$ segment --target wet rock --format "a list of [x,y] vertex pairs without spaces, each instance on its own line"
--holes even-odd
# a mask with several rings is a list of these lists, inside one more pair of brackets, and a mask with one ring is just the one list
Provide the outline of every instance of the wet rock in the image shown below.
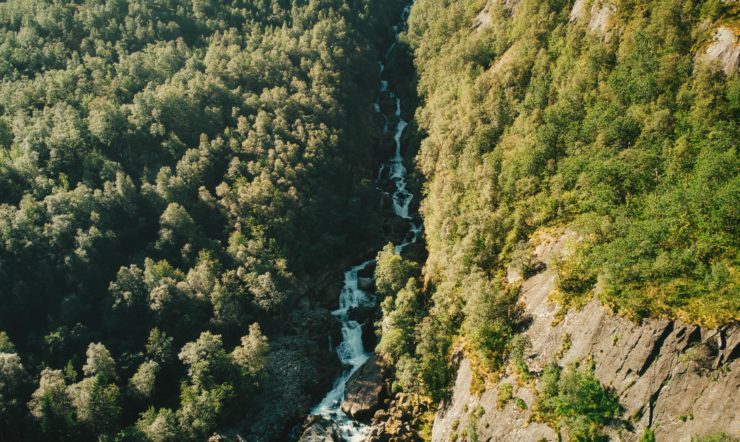
[[367,306],[365,307],[358,307],[350,309],[348,313],[348,319],[358,322],[362,325],[362,333],[361,338],[365,351],[373,351],[377,344],[378,339],[374,331],[374,324],[377,319],[378,311],[377,307],[373,306]]
[[390,192],[386,191],[382,191],[380,197],[379,210],[388,212],[392,212],[393,200]]
[[369,264],[362,269],[358,271],[358,277],[369,278],[373,278],[376,265],[374,263],[370,264]]
[[388,170],[381,177],[378,183],[378,185],[382,192],[387,195],[388,200],[387,207],[392,211],[393,200],[392,197],[393,193],[397,190],[396,186],[392,179],[390,179]]
[[348,312],[348,319],[356,321],[361,324],[368,323],[372,323],[375,319],[376,311],[375,307],[367,306],[369,307],[357,307],[351,308]]
[[319,416],[310,416],[306,422],[306,428],[299,438],[299,442],[342,442],[342,438],[336,426],[329,420]]
[[365,291],[373,291],[374,289],[374,278],[370,277],[358,277],[358,288]]
[[403,251],[401,255],[405,259],[419,263],[425,263],[428,253],[425,244],[420,239],[415,243],[409,244]]
[[377,345],[378,341],[378,337],[375,333],[375,329],[374,325],[372,321],[369,321],[363,325],[362,334],[362,338],[363,348],[367,351],[373,351]]
[[311,291],[313,295],[312,299],[316,300],[321,306],[329,307],[335,305],[339,293],[342,287],[343,278],[340,272],[333,271],[331,272],[326,272],[316,278]]
[[395,143],[392,132],[388,132],[390,133],[385,134],[381,141],[380,146],[380,158],[384,160],[390,157],[394,154],[395,150]]
[[394,237],[399,237],[405,235],[409,230],[410,225],[408,220],[398,217],[394,217],[386,220],[384,224],[384,229],[389,236]]
[[372,355],[350,378],[347,382],[346,386],[344,403],[342,405],[342,410],[351,417],[358,420],[369,420],[379,408],[386,394],[384,386],[384,382],[387,372],[387,367],[377,355]]

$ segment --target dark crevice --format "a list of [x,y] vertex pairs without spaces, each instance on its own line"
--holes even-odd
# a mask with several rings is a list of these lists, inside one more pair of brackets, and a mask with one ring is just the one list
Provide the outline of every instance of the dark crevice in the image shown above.
[[643,365],[636,373],[640,376],[646,372],[646,371],[660,354],[660,351],[666,339],[671,333],[674,329],[674,321],[670,321],[663,330],[660,335],[655,341],[653,347],[647,357]]

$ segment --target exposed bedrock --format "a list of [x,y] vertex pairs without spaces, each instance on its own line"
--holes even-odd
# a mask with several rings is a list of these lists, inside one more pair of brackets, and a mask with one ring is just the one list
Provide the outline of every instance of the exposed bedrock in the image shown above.
[[[604,385],[614,389],[624,410],[621,422],[605,429],[611,440],[637,441],[647,427],[653,428],[658,441],[690,441],[692,436],[721,432],[737,435],[740,429],[740,362],[737,357],[740,352],[740,327],[736,326],[715,330],[707,330],[678,321],[651,319],[638,324],[613,314],[594,298],[581,309],[569,311],[557,325],[553,324],[558,307],[547,300],[556,284],[555,271],[546,267],[543,271],[522,281],[522,301],[530,321],[525,333],[532,345],[524,358],[532,372],[541,372],[547,363],[554,360],[563,366],[593,358],[596,378]],[[440,407],[433,426],[433,441],[448,441],[453,439],[457,427],[463,428],[479,405],[486,411],[476,422],[479,440],[516,441],[545,439],[551,441],[558,439],[555,431],[544,424],[529,422],[535,396],[532,390],[524,386],[519,387],[512,376],[507,375],[494,385],[488,385],[480,397],[471,394],[472,371],[468,360],[463,358],[459,364],[456,381],[451,399]],[[568,234],[545,239],[536,250],[537,259],[545,264],[563,251]],[[497,410],[496,401],[499,386],[505,383],[514,385],[513,396],[523,399],[529,408],[520,411],[511,400],[502,410]],[[571,341],[569,346],[562,345],[565,339]]]

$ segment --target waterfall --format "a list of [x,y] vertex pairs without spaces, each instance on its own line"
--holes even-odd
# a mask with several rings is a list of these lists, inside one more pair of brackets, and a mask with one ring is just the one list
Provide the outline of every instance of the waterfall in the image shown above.
[[[376,261],[368,260],[344,272],[344,284],[339,295],[339,308],[332,313],[341,325],[342,342],[336,347],[337,356],[346,368],[340,376],[336,379],[332,388],[319,404],[312,409],[311,414],[319,415],[333,421],[344,440],[352,442],[364,441],[369,431],[369,426],[354,421],[341,410],[347,380],[370,358],[370,353],[365,351],[362,341],[362,325],[348,317],[350,310],[357,307],[374,306],[375,296],[360,289],[358,273]],[[390,86],[388,80],[382,80],[378,87],[379,93],[372,109],[384,118],[383,133],[389,133],[389,117],[382,112],[380,103],[381,97],[386,94],[395,99],[395,108],[394,115],[397,121],[394,133],[394,154],[387,162],[380,165],[376,181],[380,183],[385,172],[396,188],[391,197],[394,215],[410,221],[409,210],[413,196],[406,188],[406,171],[401,153],[401,138],[408,123],[401,118],[401,99],[388,90]],[[402,242],[394,247],[395,253],[400,253],[409,245],[417,241],[422,231],[422,226],[410,222],[409,233]],[[407,5],[403,10],[400,24],[393,27],[395,36],[393,42],[386,52],[384,59],[388,57],[397,44],[400,31],[404,26],[409,14],[411,5]],[[385,68],[384,62],[379,60],[379,69],[382,76]]]

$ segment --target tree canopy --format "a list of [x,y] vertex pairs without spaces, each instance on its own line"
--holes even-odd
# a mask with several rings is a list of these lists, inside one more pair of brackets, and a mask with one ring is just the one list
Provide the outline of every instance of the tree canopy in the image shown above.
[[[373,207],[371,119],[379,53],[387,38],[387,22],[401,8],[396,2],[359,0],[244,1],[177,0],[91,1],[13,0],[0,4],[0,305],[0,440],[93,440],[101,436],[161,440],[200,440],[223,426],[250,433],[250,418],[260,407],[259,401],[235,401],[235,396],[259,389],[272,351],[285,334],[301,335],[297,319],[286,321],[312,294],[310,281],[322,272],[333,271],[343,259],[377,241],[382,230]],[[293,415],[274,415],[276,432],[255,436],[279,438]],[[303,405],[315,385],[309,382],[294,390]],[[308,348],[315,343],[293,339]]]

